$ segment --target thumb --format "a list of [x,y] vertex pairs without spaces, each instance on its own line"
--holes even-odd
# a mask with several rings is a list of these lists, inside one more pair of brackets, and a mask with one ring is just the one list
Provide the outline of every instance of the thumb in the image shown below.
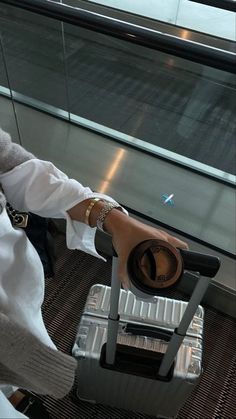
[[168,238],[168,242],[172,245],[177,248],[185,249],[188,250],[189,248],[188,244],[185,242],[173,236],[169,235]]
[[127,265],[126,262],[119,259],[118,264],[118,273],[117,271],[118,279],[122,284],[123,288],[126,290],[128,290],[130,287],[130,283],[127,269]]

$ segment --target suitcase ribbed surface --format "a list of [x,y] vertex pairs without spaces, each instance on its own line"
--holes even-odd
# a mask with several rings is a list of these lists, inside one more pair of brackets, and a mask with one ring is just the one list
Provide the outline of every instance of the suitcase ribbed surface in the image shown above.
[[[119,307],[120,320],[129,322],[131,320],[139,323],[161,327],[173,331],[179,324],[186,309],[187,303],[183,301],[177,301],[173,299],[161,297],[155,297],[150,301],[144,301],[137,299],[132,292],[121,290],[120,292]],[[94,315],[100,317],[107,318],[109,314],[110,304],[110,287],[103,286],[99,284],[95,284],[90,291],[85,306],[84,312],[90,315]],[[200,306],[199,306],[188,330],[188,335],[202,337],[203,329],[204,309]]]
[[[234,320],[211,309],[205,309],[204,332],[203,373],[200,382],[179,412],[178,419],[236,419],[236,324]],[[65,247],[63,238],[59,238],[57,244],[59,256],[57,262],[55,278],[46,282],[46,296],[43,311],[46,324],[52,338],[59,348],[63,351],[70,353],[75,337],[79,322],[89,290],[94,283],[101,283],[110,286],[111,270],[110,262],[105,263],[93,257],[78,251],[68,251]],[[146,419],[151,417],[145,415],[99,405],[92,405],[78,400],[75,395],[76,385],[72,392],[62,400],[57,401],[50,397],[41,397],[44,403],[53,419]],[[184,299],[183,295],[173,292],[170,297]]]

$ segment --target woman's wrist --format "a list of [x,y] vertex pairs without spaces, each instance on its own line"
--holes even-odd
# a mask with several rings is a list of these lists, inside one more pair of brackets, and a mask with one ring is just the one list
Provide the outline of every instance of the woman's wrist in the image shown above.
[[103,224],[104,228],[105,231],[113,236],[117,231],[122,229],[123,227],[124,229],[127,224],[128,219],[128,215],[124,213],[121,209],[117,208],[113,208],[107,215],[105,219]]
[[[108,201],[101,199],[97,200],[93,198],[91,198],[83,201],[67,211],[71,218],[71,219],[82,222],[88,225],[92,228],[97,227],[98,219],[102,220],[102,229],[106,232],[112,235],[120,227],[123,222],[127,221],[127,215],[122,212],[122,207],[114,208],[109,208],[109,204]],[[104,212],[105,207],[108,206],[108,210]],[[101,217],[101,214],[104,214],[104,217]]]

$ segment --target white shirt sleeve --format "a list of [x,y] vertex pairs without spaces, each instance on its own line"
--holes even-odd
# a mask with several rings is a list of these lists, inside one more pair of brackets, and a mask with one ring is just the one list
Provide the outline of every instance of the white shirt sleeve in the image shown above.
[[96,228],[91,228],[85,224],[71,219],[66,211],[86,199],[94,197],[103,198],[111,202],[117,202],[107,195],[92,192],[90,188],[82,186],[77,180],[70,179],[50,162],[37,159],[31,159],[17,166],[8,172],[0,174],[0,182],[9,203],[16,209],[20,211],[31,212],[43,217],[60,218],[66,219],[66,239],[68,248],[73,249],[79,249],[97,257],[104,259],[97,252],[95,248],[95,236]]

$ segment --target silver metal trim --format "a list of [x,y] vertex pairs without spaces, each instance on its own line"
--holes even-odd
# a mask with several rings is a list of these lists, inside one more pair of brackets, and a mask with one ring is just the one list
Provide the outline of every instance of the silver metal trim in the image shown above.
[[58,108],[52,105],[47,104],[41,101],[24,95],[15,91],[12,91],[12,95],[10,89],[0,86],[0,95],[2,95],[14,100],[22,104],[29,106],[33,108],[47,113],[65,120],[69,120],[69,113],[66,111]]
[[202,163],[170,151],[137,138],[128,135],[94,122],[70,113],[70,121],[84,127],[95,131],[110,137],[113,139],[116,139],[121,142],[135,146],[139,149],[153,154],[154,155],[166,159],[170,161],[195,170],[202,174],[210,175],[215,178],[221,180],[225,181],[235,186],[236,176]]
[[[78,116],[74,114],[70,114],[66,111],[32,98],[25,96],[12,90],[12,96],[14,100],[23,104],[42,111],[62,119],[67,120],[75,124],[96,132],[99,133],[123,143],[134,146],[143,151],[177,164],[195,170],[201,174],[213,177],[214,178],[228,183],[234,185],[236,184],[236,176],[202,163],[196,161],[147,142],[143,140],[133,137],[84,118]],[[5,96],[11,98],[10,90],[0,85],[0,94]]]

